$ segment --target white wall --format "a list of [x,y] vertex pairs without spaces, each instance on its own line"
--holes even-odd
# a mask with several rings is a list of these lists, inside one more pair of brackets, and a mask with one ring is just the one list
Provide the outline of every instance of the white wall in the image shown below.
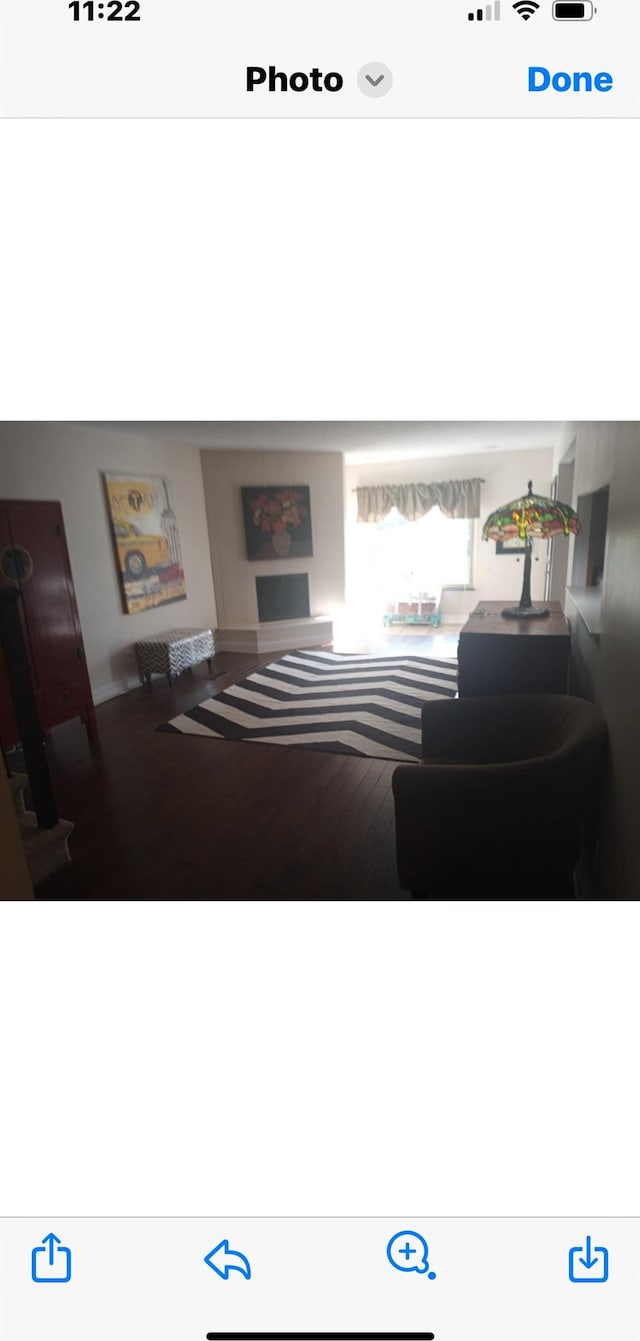
[[[568,455],[575,455],[574,506],[580,496],[610,486],[600,640],[589,633],[573,600],[567,595],[567,609],[572,625],[572,654],[578,690],[599,703],[607,720],[611,766],[604,807],[597,892],[602,898],[640,897],[640,787],[638,781],[638,761],[640,757],[640,713],[638,702],[640,679],[640,602],[638,595],[640,564],[640,423],[571,424],[567,433]],[[558,450],[558,465],[564,453]]]
[[[0,425],[0,497],[61,502],[93,696],[98,702],[138,683],[131,645],[139,638],[174,626],[215,626],[216,616],[199,450],[192,446],[172,446],[138,434],[121,432],[105,426],[64,423],[13,423]],[[130,616],[123,611],[101,475],[104,470],[166,475],[171,482],[173,503],[180,529],[187,593],[187,600]]]
[[[236,451],[202,451],[202,469],[209,526],[219,628],[234,628],[258,622],[255,576],[302,572],[309,574],[310,611],[312,615],[335,615],[343,606],[345,584],[343,470],[342,455],[338,452],[242,452]],[[304,484],[310,487],[313,556],[306,558],[248,561],[246,552],[241,495],[241,486]]]
[[[551,485],[553,456],[551,448],[513,453],[503,452],[436,458],[432,456],[417,460],[346,465],[346,503],[348,527],[356,525],[356,498],[353,490],[359,486],[383,483],[427,482],[478,477],[485,479],[481,495],[481,517],[477,527],[474,562],[474,589],[467,591],[444,591],[442,601],[442,615],[445,622],[463,622],[479,601],[498,600],[518,602],[522,585],[523,564],[514,557],[496,555],[495,543],[481,541],[481,524],[494,509],[526,492],[528,479],[532,479],[535,492],[547,494]],[[539,563],[534,561],[532,575],[532,599],[542,599],[544,592],[544,575],[547,547],[543,542],[534,543],[534,558],[539,555]]]

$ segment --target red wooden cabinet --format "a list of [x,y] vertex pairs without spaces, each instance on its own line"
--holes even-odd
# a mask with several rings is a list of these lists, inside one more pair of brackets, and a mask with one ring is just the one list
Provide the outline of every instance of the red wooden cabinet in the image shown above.
[[[91,741],[97,741],[98,733],[90,687],[60,504],[56,502],[0,500],[0,586],[19,587],[21,598],[19,605],[30,664],[38,713],[43,732],[73,717],[80,716],[85,724]],[[19,743],[2,655],[0,650],[0,737],[5,749]]]

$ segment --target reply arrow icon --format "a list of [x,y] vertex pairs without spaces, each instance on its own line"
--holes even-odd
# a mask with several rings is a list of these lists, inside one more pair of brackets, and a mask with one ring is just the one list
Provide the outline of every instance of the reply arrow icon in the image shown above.
[[228,1280],[230,1271],[237,1271],[248,1280],[251,1278],[251,1268],[247,1257],[242,1253],[229,1249],[229,1240],[224,1238],[204,1259],[205,1263],[224,1280]]

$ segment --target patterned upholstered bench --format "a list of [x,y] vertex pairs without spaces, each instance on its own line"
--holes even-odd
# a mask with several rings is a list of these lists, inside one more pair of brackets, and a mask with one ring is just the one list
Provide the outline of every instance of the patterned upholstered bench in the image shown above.
[[174,629],[164,633],[156,634],[151,638],[136,642],[135,651],[138,668],[141,676],[149,683],[152,674],[156,673],[165,675],[170,685],[173,677],[178,675],[188,668],[206,659],[210,672],[215,649],[212,629],[194,628],[190,629]]

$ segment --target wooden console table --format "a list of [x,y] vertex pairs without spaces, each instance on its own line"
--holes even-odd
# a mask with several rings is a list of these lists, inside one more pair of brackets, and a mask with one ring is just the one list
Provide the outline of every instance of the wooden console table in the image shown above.
[[567,693],[570,645],[570,626],[559,601],[545,602],[550,611],[549,617],[538,619],[511,619],[503,617],[501,613],[507,602],[483,601],[470,616],[460,635],[458,647],[458,679],[460,696],[518,693]]

